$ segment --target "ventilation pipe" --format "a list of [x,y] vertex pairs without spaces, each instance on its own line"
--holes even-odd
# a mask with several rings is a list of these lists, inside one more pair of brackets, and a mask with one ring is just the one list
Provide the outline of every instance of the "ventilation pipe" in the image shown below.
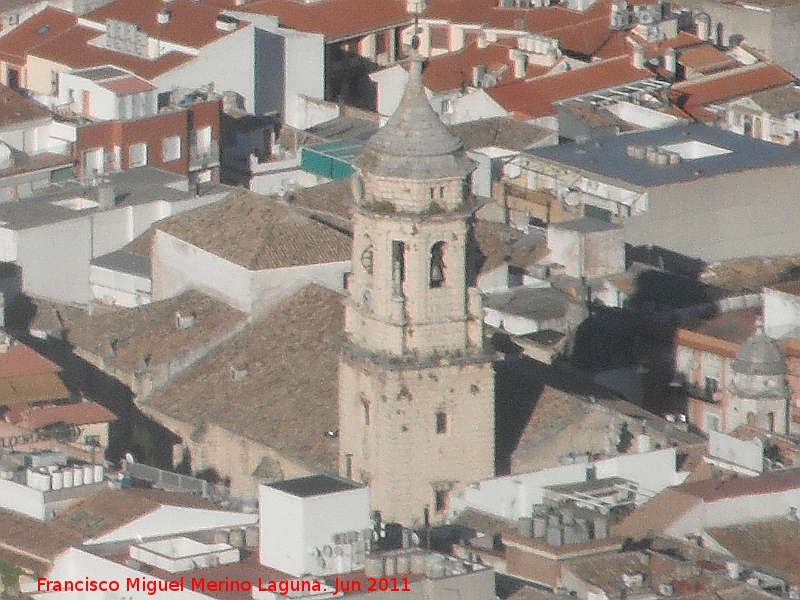
[[640,69],[645,69],[645,55],[643,46],[640,44],[635,42],[632,44],[633,48],[632,64],[635,68]]
[[677,51],[673,48],[668,48],[664,55],[664,68],[667,73],[672,77],[676,76],[677,70]]

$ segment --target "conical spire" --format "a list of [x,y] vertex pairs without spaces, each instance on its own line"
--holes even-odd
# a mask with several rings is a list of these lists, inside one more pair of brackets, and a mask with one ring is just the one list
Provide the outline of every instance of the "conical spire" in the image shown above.
[[422,58],[416,55],[411,58],[410,76],[398,108],[385,125],[366,143],[364,152],[356,164],[361,170],[378,176],[423,179],[466,177],[475,167],[473,162],[464,154],[462,141],[449,131],[432,108],[427,98],[422,80]]

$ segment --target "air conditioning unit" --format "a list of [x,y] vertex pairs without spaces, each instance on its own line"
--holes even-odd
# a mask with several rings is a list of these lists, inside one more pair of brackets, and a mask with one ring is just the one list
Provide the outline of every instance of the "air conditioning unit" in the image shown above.
[[10,26],[14,26],[18,25],[20,21],[19,16],[18,14],[9,14],[6,19],[6,23]]

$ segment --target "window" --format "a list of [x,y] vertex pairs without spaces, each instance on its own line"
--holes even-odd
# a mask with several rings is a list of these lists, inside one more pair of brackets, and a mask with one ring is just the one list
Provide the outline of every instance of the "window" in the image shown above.
[[444,264],[445,242],[440,241],[433,245],[431,249],[430,259],[429,282],[429,288],[438,288],[443,286],[445,282],[445,266]]
[[148,164],[148,144],[143,142],[142,143],[134,144],[129,147],[129,168],[145,166]]
[[448,427],[448,417],[446,412],[442,411],[437,411],[436,416],[435,429],[437,434],[443,434],[447,433]]
[[370,424],[370,403],[366,399],[362,399],[363,419],[364,425],[369,426]]
[[719,431],[720,423],[720,419],[717,415],[709,414],[706,417],[705,422],[706,428],[706,432],[715,431]]
[[776,432],[776,416],[774,412],[770,412],[766,414],[767,418],[767,427],[768,431],[772,432]]
[[402,287],[405,280],[405,244],[401,241],[392,241],[392,276],[395,294],[402,294]]
[[352,479],[352,460],[353,454],[344,454],[344,474],[347,479]]
[[446,511],[448,507],[448,492],[444,490],[435,490],[434,493],[434,506],[435,512],[440,513]]
[[181,156],[181,138],[178,136],[174,136],[163,139],[162,151],[163,161],[167,162],[179,160]]
[[707,401],[713,400],[715,394],[718,390],[719,385],[717,380],[710,377],[706,377],[704,381],[704,396]]

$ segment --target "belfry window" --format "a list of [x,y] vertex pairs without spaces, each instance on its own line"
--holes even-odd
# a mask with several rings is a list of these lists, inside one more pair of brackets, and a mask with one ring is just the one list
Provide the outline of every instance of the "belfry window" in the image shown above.
[[403,241],[392,241],[392,276],[394,287],[395,294],[401,294],[404,281],[405,281],[405,245]]
[[440,241],[433,245],[431,249],[430,261],[429,284],[429,288],[437,288],[442,287],[445,282],[445,267],[444,263],[445,243]]

